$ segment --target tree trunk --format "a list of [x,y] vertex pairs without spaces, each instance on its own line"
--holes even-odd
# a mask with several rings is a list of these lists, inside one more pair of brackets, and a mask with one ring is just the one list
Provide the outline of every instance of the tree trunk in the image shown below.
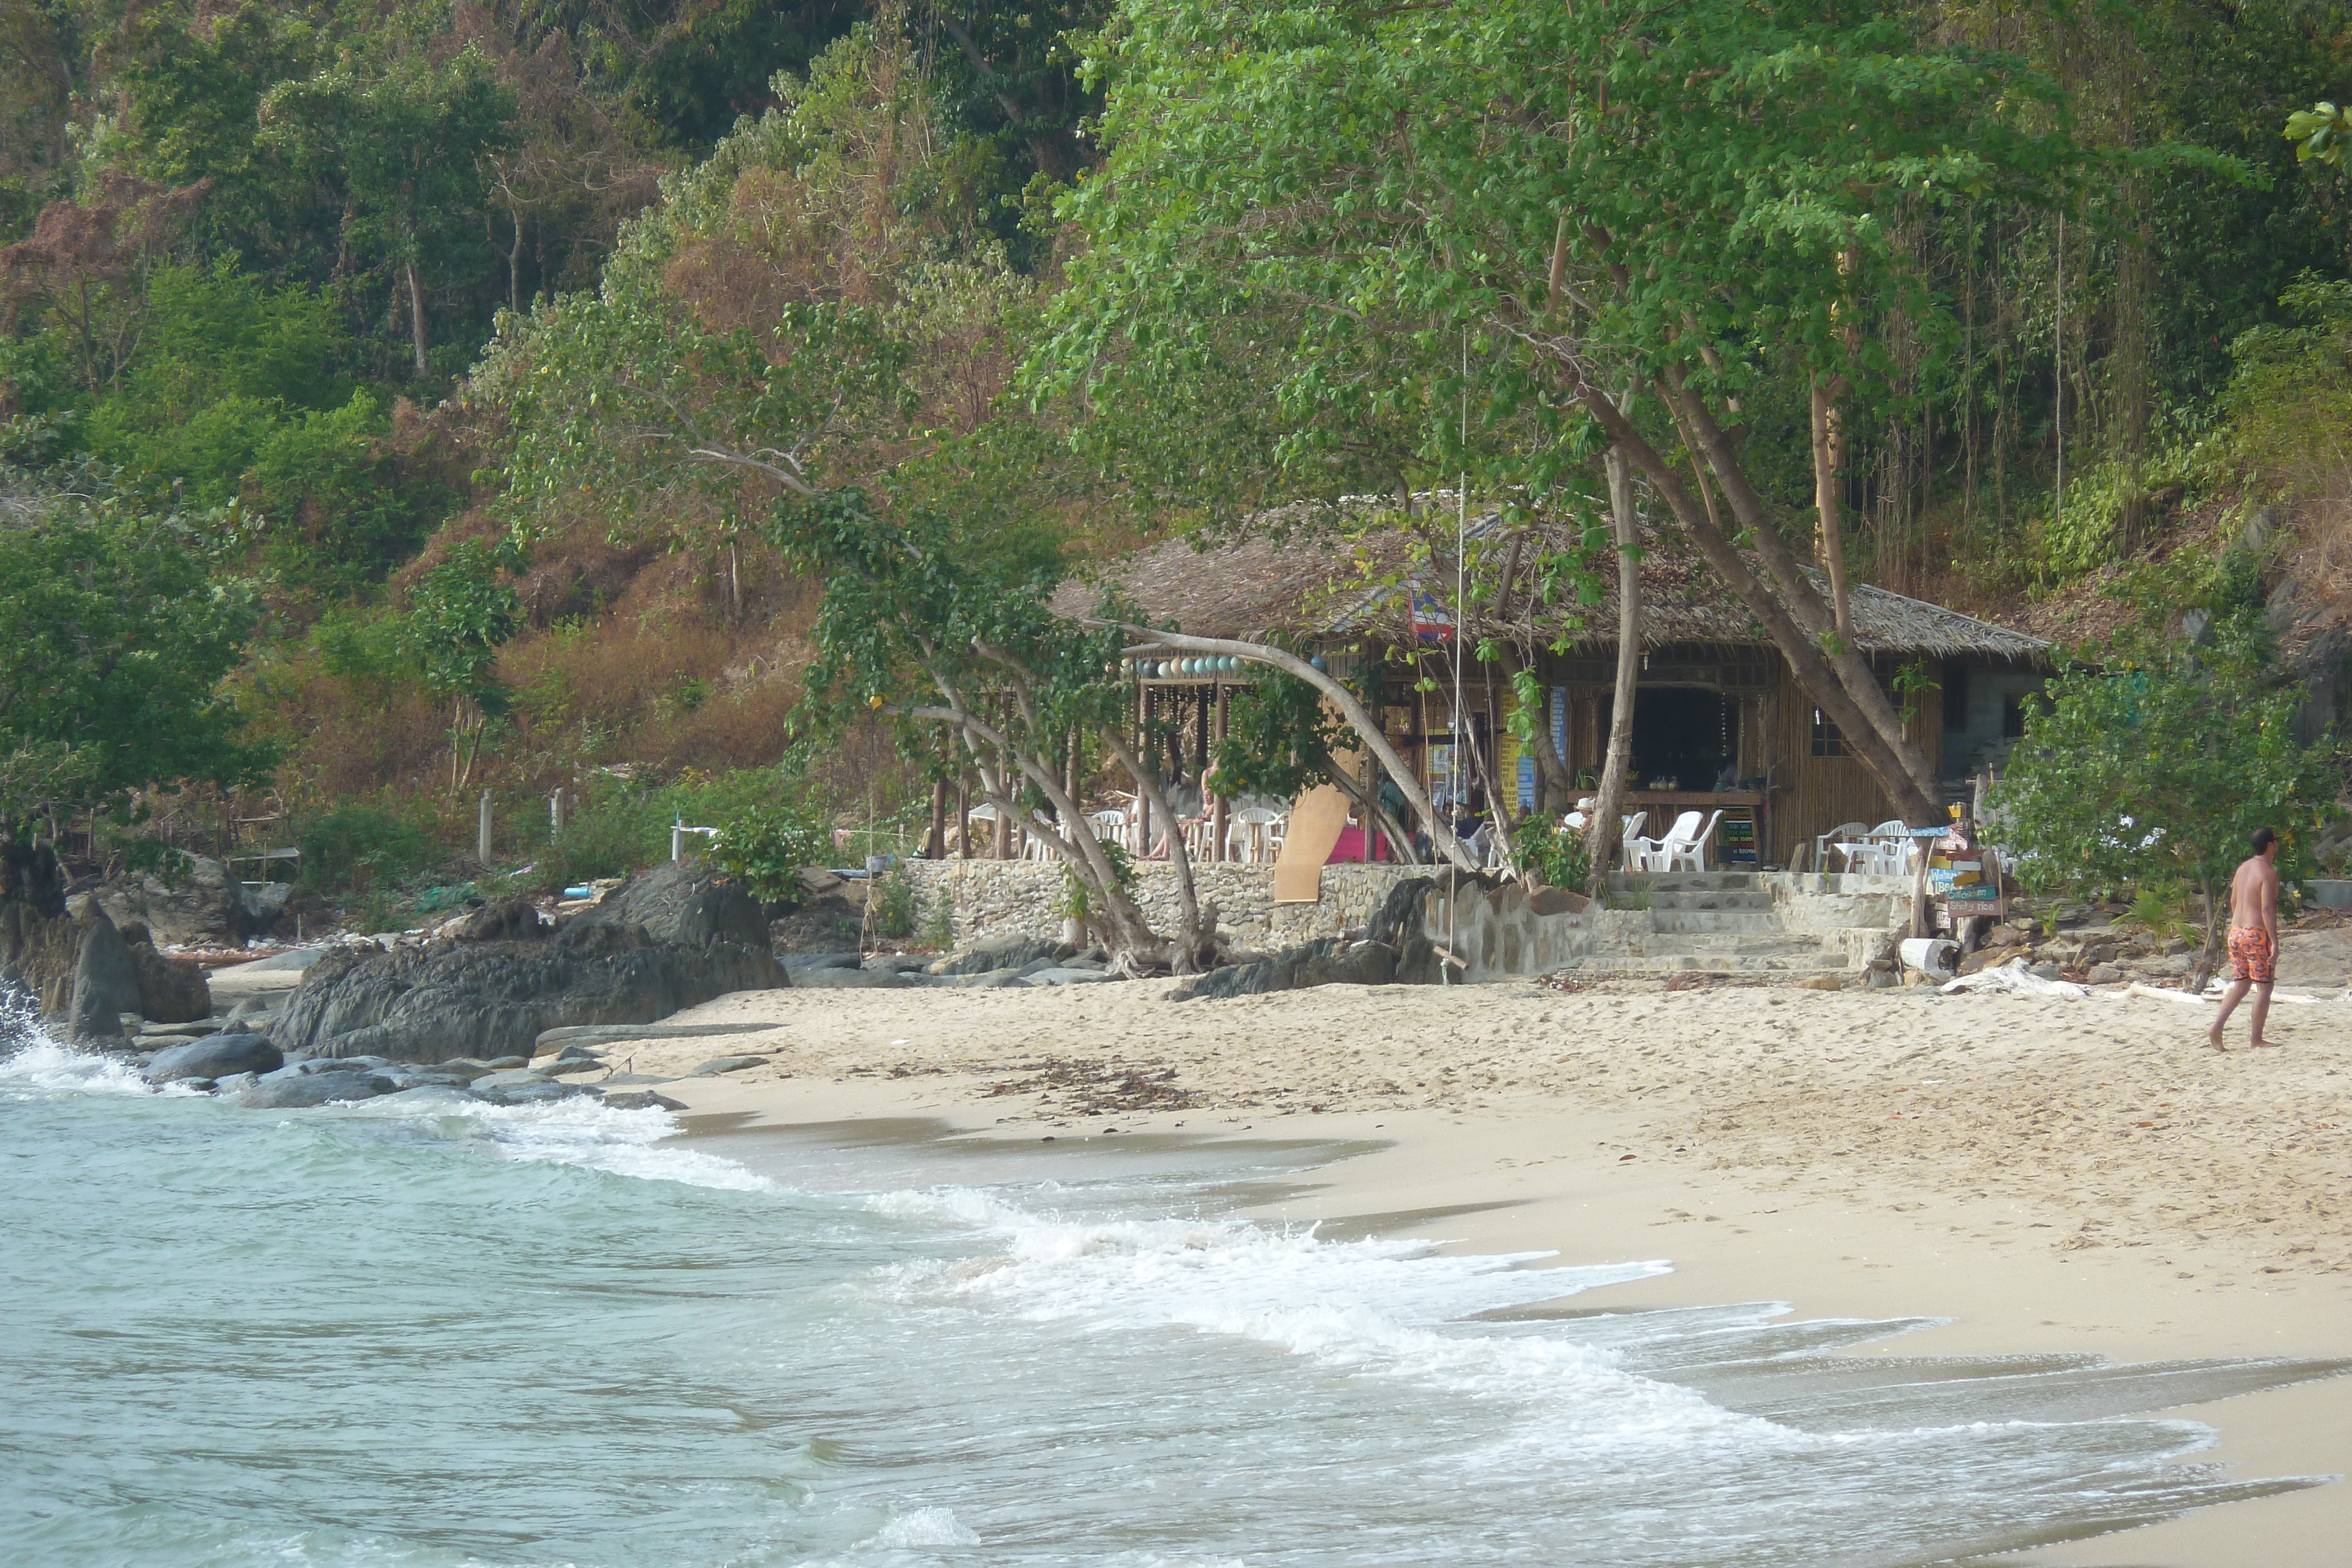
[[932,790],[930,822],[925,848],[925,858],[933,861],[945,859],[944,842],[947,789],[945,779],[935,780]]
[[1192,873],[1189,853],[1183,842],[1179,819],[1155,775],[1148,770],[1142,758],[1129,747],[1114,727],[1106,727],[1102,732],[1107,747],[1136,780],[1139,795],[1150,799],[1167,821],[1171,863],[1178,884],[1180,928],[1172,943],[1170,967],[1178,974],[1196,973],[1203,959],[1213,956],[1214,908],[1211,905],[1205,927]]
[[1631,466],[1621,446],[1612,446],[1605,458],[1618,566],[1619,596],[1618,652],[1610,733],[1601,778],[1586,829],[1591,896],[1605,898],[1610,861],[1622,837],[1620,819],[1628,774],[1643,635],[1638,517],[1633,506]]
[[2191,994],[2201,995],[2220,966],[2225,946],[2221,903],[2216,898],[2212,880],[2209,876],[2200,882],[2205,904],[2204,938],[2189,980],[2183,988]]
[[1819,558],[1829,583],[1834,623],[1842,640],[1850,643],[1853,636],[1843,542],[1838,486],[1843,458],[1838,386],[1816,374],[1811,382],[1811,423]]
[[[1906,821],[1931,821],[1940,811],[1922,753],[1906,739],[1890,743],[1886,734],[1903,735],[1900,723],[1859,655],[1844,655],[1834,666],[1796,613],[1801,606],[1819,633],[1834,630],[1817,596],[1795,605],[1761,581],[1722,531],[1715,526],[1673,466],[1601,390],[1587,385],[1579,398],[1643,475],[1721,580],[1735,591],[1780,651],[1797,682],[1846,737],[1850,747]],[[1769,566],[1776,553],[1785,570],[1775,570],[1776,585],[1795,570],[1758,499],[1742,477],[1738,481],[1746,500],[1734,497],[1736,516]],[[1863,670],[1860,685],[1885,716],[1883,727],[1865,712],[1864,695],[1851,688],[1849,664]],[[1706,444],[1711,423],[1694,438]],[[1720,431],[1713,431],[1713,442],[1723,445]]]
[[415,371],[420,378],[427,374],[427,337],[419,280],[415,264],[411,261],[404,264],[410,301]]
[[523,244],[524,229],[520,207],[509,207],[509,217],[513,231],[512,244],[508,255],[509,276],[509,310],[519,314],[519,276],[520,256]]

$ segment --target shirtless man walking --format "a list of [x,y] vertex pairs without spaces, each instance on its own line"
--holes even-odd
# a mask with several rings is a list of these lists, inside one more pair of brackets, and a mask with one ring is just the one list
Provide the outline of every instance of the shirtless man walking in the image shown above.
[[2235,872],[2231,889],[2231,925],[2227,940],[2233,975],[2209,1034],[2213,1050],[2225,1050],[2221,1031],[2231,1014],[2251,988],[2255,993],[2250,1017],[2252,1047],[2267,1046],[2263,1035],[2275,976],[2278,943],[2277,913],[2279,880],[2275,867],[2278,840],[2272,829],[2262,826],[2250,836],[2252,853]]

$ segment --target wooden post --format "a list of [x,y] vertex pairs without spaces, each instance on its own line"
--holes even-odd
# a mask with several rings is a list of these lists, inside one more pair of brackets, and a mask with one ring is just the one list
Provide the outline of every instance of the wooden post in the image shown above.
[[957,789],[957,802],[959,834],[957,858],[967,861],[971,859],[970,842],[971,824],[968,778],[960,777]]
[[[1137,841],[1134,858],[1139,861],[1149,857],[1152,844],[1150,795],[1143,789],[1141,780],[1138,779],[1136,795]],[[1139,699],[1139,737],[1137,757],[1144,767],[1152,766],[1150,729],[1151,689],[1146,685],[1140,687]]]
[[486,867],[490,862],[492,847],[492,810],[490,790],[485,789],[480,796],[478,829],[478,860]]
[[[1221,862],[1228,858],[1227,836],[1229,806],[1224,791],[1220,788],[1211,810],[1211,833],[1210,860]],[[1229,688],[1220,680],[1215,686],[1214,744],[1222,746],[1228,737],[1229,709]]]
[[925,848],[925,859],[937,861],[944,858],[944,841],[947,789],[944,779],[934,780],[929,828]]

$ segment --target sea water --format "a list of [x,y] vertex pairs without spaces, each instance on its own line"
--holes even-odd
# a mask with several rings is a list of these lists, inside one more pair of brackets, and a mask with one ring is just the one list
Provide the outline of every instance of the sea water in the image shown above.
[[2074,1356],[1958,1360],[1838,1354],[1916,1324],[1793,1321],[1771,1304],[1649,1311],[1581,1306],[1579,1293],[1661,1271],[1655,1260],[1443,1256],[1423,1238],[1320,1236],[1234,1218],[1249,1184],[1282,1181],[1345,1151],[1302,1145],[982,1150],[819,1130],[798,1137],[680,1139],[669,1116],[572,1102],[512,1110],[417,1093],[343,1108],[268,1113],[143,1085],[116,1066],[36,1040],[0,1064],[0,1562],[14,1565],[688,1568],[816,1564],[1307,1568],[1346,1564],[1843,1565],[1921,1563],[2126,1527],[2305,1482],[2232,1479],[2192,1458],[2210,1431],[2138,1414],[2333,1370],[2252,1361],[2116,1368]]

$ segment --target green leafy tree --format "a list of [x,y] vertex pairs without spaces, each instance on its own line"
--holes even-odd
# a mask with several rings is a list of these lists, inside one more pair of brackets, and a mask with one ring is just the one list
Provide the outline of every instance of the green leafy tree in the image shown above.
[[296,172],[341,197],[346,235],[373,265],[386,269],[404,291],[415,376],[431,374],[426,275],[438,269],[478,275],[490,266],[482,217],[490,202],[494,159],[515,142],[516,100],[478,47],[469,47],[443,60],[421,51],[403,51],[372,61],[349,53],[311,76],[274,85],[257,106],[262,138]]
[[[2053,196],[2075,159],[2050,85],[2013,59],[1924,40],[1908,8],[1706,1],[1661,9],[1642,0],[1480,0],[1363,13],[1301,4],[1235,9],[1202,1],[1127,7],[1100,45],[1108,164],[1061,206],[1085,239],[1040,374],[1087,405],[1204,410],[1230,430],[1267,432],[1286,455],[1339,461],[1386,423],[1433,477],[1473,464],[1463,423],[1516,419],[1572,441],[1575,413],[1629,460],[1726,586],[1739,598],[1904,815],[1925,820],[1937,812],[1938,782],[1853,641],[1836,504],[1836,442],[1815,442],[1819,518],[1795,539],[1744,447],[1751,405],[1793,380],[1811,390],[1817,434],[1844,411],[1896,397],[1876,326],[1900,311],[1931,351],[1949,344],[1950,303],[1905,250],[1889,213]],[[1214,387],[1234,358],[1236,323],[1256,337],[1279,371],[1270,394],[1239,406]],[[1482,465],[1517,483],[1530,463]]]
[[712,867],[763,904],[797,905],[806,894],[800,873],[824,864],[832,851],[832,837],[814,812],[800,805],[753,806],[719,823],[719,831],[706,857]]
[[429,690],[451,704],[451,793],[462,792],[471,779],[490,726],[510,706],[509,695],[495,675],[501,649],[522,626],[521,601],[504,574],[521,564],[519,549],[509,543],[493,546],[478,539],[461,540],[443,560],[420,576],[410,591],[404,640]]
[[2029,885],[2102,888],[2190,886],[2203,895],[2205,939],[2189,988],[2201,991],[2221,957],[2230,880],[2254,828],[2268,825],[2284,835],[2287,873],[2333,805],[2345,778],[2333,740],[2304,747],[2294,737],[2302,688],[2278,683],[2248,617],[2221,621],[2205,642],[2194,643],[2140,629],[2124,635],[2095,662],[2070,662],[2052,688],[2047,710],[2028,712],[2025,735],[1991,800],[2000,836]]
[[274,758],[242,737],[243,718],[220,685],[238,662],[254,624],[253,606],[243,589],[211,579],[199,529],[182,517],[154,517],[121,502],[58,499],[0,531],[0,613],[15,630],[0,653],[0,828],[22,844],[35,817],[90,809],[129,819],[134,791],[195,781],[234,788],[264,780]]

